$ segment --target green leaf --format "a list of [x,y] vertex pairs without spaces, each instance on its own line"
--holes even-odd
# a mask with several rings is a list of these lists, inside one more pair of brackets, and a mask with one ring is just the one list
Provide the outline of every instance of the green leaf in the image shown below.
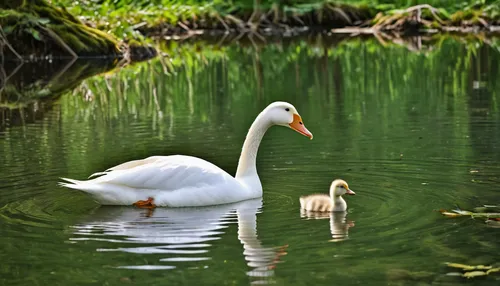
[[50,19],[46,18],[40,18],[39,20],[38,18],[38,22],[41,24],[45,24],[43,25],[50,23]]
[[487,275],[487,273],[483,271],[473,271],[471,272],[467,272],[462,275],[464,277],[468,278],[468,279]]
[[8,35],[8,34],[12,33],[12,32],[15,28],[15,26],[7,26],[3,28],[3,32]]
[[493,268],[492,266],[478,265],[468,265],[456,263],[452,263],[446,262],[445,264],[449,267],[458,268],[462,269],[466,271],[477,270],[488,270]]
[[36,30],[32,28],[29,28],[28,32],[34,37],[32,38],[34,38],[39,41],[41,41],[40,33]]
[[499,268],[494,268],[490,269],[486,272],[489,276],[490,273],[499,272],[500,272],[500,266]]
[[440,13],[441,14],[448,19],[452,18],[451,17],[451,15],[443,8],[439,8],[438,10]]

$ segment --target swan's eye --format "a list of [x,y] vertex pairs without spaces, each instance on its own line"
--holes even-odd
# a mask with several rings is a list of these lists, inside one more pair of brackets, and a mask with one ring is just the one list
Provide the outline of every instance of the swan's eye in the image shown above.
[[344,188],[343,184],[342,186],[341,184],[340,188]]
[[301,122],[298,123],[301,125],[303,125],[303,123]]
[[291,110],[288,108],[284,109],[288,112]]

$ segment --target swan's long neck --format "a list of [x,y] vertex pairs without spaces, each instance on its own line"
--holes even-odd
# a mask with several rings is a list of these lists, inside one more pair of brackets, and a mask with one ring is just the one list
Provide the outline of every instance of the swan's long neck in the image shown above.
[[266,117],[264,111],[257,116],[257,117],[251,126],[249,130],[243,145],[242,151],[240,156],[237,170],[235,178],[238,179],[242,179],[249,176],[257,176],[256,161],[258,149],[262,139],[264,135],[267,130],[271,125],[269,121]]

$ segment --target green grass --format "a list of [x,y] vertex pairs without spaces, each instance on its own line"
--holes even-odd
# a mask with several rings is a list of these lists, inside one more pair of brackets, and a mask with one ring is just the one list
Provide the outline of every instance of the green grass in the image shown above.
[[268,12],[272,9],[281,13],[298,14],[303,14],[321,10],[328,3],[338,5],[349,5],[355,7],[369,8],[373,16],[380,11],[390,14],[397,10],[420,4],[428,4],[441,9],[444,18],[456,21],[476,19],[480,16],[492,19],[498,19],[500,14],[500,0],[481,0],[467,1],[445,0],[403,0],[395,1],[377,0],[373,1],[361,0],[345,0],[341,1],[323,0],[304,0],[294,1],[272,0],[237,0],[225,1],[221,0],[209,1],[183,0],[178,1],[164,0],[141,0],[137,1],[129,0],[102,0],[98,6],[95,0],[72,1],[68,0],[54,0],[53,3],[62,7],[66,7],[72,14],[102,30],[113,34],[121,38],[132,38],[141,39],[142,37],[137,30],[137,26],[155,26],[164,23],[176,25],[179,21],[188,22],[199,21],[204,18],[218,23],[219,19],[223,18],[227,15],[236,15],[243,19],[248,18],[255,9]]

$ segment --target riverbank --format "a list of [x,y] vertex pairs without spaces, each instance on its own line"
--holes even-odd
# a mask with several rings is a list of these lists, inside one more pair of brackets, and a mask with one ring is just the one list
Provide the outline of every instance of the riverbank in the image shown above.
[[485,10],[481,9],[473,10],[467,12],[459,11],[451,15],[441,8],[436,8],[427,4],[414,6],[405,9],[389,10],[385,11],[365,6],[354,7],[352,6],[326,3],[316,10],[300,13],[277,13],[272,10],[262,12],[255,20],[254,14],[244,13],[238,16],[229,14],[212,21],[195,20],[179,21],[175,23],[164,22],[159,24],[145,25],[138,28],[142,35],[155,38],[166,37],[172,39],[197,36],[204,34],[252,35],[256,38],[263,38],[276,35],[291,36],[310,32],[315,33],[379,34],[420,35],[440,33],[453,33],[464,34],[487,33],[492,36],[500,35],[500,19],[496,13],[487,13],[493,8]]
[[248,38],[253,42],[266,42],[273,38],[299,37],[310,34],[322,34],[373,35],[378,39],[397,39],[412,36],[449,33],[467,35],[481,34],[491,38],[500,34],[500,1],[483,1],[478,4],[464,2],[458,5],[448,1],[429,1],[433,6],[427,4],[401,8],[395,5],[411,5],[414,1],[387,5],[373,2],[369,6],[355,0],[342,3],[327,0],[307,3],[294,3],[290,1],[255,1],[250,5],[244,1],[234,1],[229,4],[224,1],[178,1],[174,4],[160,0],[134,2],[133,7],[126,1],[103,0],[100,6],[91,1],[79,1],[57,0],[50,3],[43,0],[24,0],[0,4],[0,15],[2,56],[8,59],[37,60],[42,59],[100,57],[123,58],[129,61],[140,61],[155,57],[157,53],[152,44],[159,40],[180,40],[188,38],[225,37],[232,39]]
[[86,25],[70,13],[63,7],[56,7],[43,0],[16,0],[0,3],[0,53],[1,59],[29,62],[44,60],[88,58],[123,58],[127,60],[140,60],[157,55],[153,49],[133,41],[129,42],[120,40],[114,35]]
[[280,35],[286,37],[308,32],[337,33],[395,33],[403,35],[413,35],[448,32],[468,34],[482,32],[493,34],[500,34],[500,1],[473,1],[457,3],[453,1],[427,1],[431,4],[415,5],[420,1],[393,1],[394,4],[381,4],[373,0],[369,5],[357,0],[343,2],[324,0],[303,2],[293,1],[253,1],[252,5],[244,1],[231,1],[229,4],[223,1],[204,2],[200,1],[176,1],[175,5],[168,1],[156,0],[141,4],[137,4],[132,7],[124,5],[126,1],[120,1],[116,4],[107,0],[99,7],[90,4],[73,6],[66,0],[59,0],[66,5],[70,5],[68,9],[74,13],[81,15],[82,20],[96,28],[131,37],[156,39],[163,38],[175,39],[188,37],[196,37],[203,34],[221,34],[245,36],[251,35],[254,39]]

